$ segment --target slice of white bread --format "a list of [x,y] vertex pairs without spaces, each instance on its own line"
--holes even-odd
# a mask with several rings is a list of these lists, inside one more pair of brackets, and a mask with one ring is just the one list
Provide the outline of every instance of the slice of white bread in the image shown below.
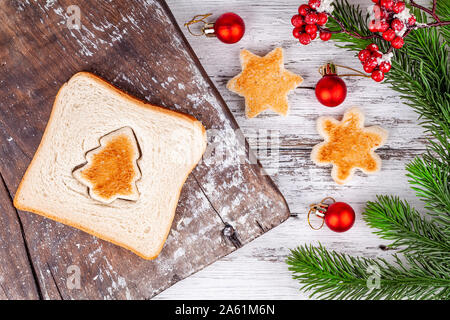
[[[14,199],[14,204],[17,209],[33,212],[82,230],[128,249],[145,259],[155,259],[160,252],[170,230],[181,189],[189,174],[200,160],[206,148],[206,132],[201,123],[191,116],[148,104],[132,97],[121,91],[94,75],[86,72],[81,72],[74,75],[58,92],[49,121],[40,144],[19,186]],[[137,142],[140,156],[137,161],[139,172],[139,179],[134,179],[139,197],[134,197],[132,201],[118,197],[110,202],[96,200],[89,191],[89,186],[79,181],[74,174],[81,165],[89,162],[90,152],[102,146],[102,137],[127,127],[131,129]]]

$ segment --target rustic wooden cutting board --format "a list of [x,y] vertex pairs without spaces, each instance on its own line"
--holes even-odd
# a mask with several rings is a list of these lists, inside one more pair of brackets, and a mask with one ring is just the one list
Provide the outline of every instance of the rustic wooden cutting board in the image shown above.
[[[0,298],[89,299],[150,298],[176,282],[203,268],[282,222],[289,216],[289,210],[283,197],[258,163],[254,161],[241,135],[235,131],[239,127],[184,38],[164,1],[75,0],[25,1],[0,1],[0,171],[2,178],[0,186]],[[75,73],[82,70],[95,73],[126,92],[152,103],[191,114],[201,121],[208,130],[215,152],[206,152],[204,159],[190,175],[183,189],[170,234],[159,257],[152,261],[146,261],[128,251],[75,229],[36,215],[14,210],[12,199],[22,176],[34,154],[46,125],[55,96],[60,86]],[[81,19],[80,29],[68,28],[67,20],[73,18],[74,5],[78,6]],[[235,228],[237,237],[234,241],[222,233],[227,223]],[[80,288],[66,284],[80,270]]]

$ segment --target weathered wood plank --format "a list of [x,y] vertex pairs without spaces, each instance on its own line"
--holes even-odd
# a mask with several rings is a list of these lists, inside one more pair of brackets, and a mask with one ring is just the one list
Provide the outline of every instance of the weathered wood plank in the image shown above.
[[[0,169],[10,190],[15,190],[41,138],[57,89],[75,72],[83,70],[90,71],[104,78],[125,91],[153,103],[189,113],[201,120],[207,129],[216,129],[220,148],[231,150],[231,155],[248,152],[235,131],[238,126],[218,93],[214,88],[171,18],[170,13],[163,1],[75,1],[71,0],[49,1],[11,1],[0,3],[0,17],[2,21],[0,43],[9,45],[0,47],[0,64],[6,77],[2,80],[0,108],[1,141],[3,146],[0,158]],[[145,261],[123,249],[95,238],[80,231],[28,213],[20,213],[27,243],[44,299],[99,299],[150,298],[169,286],[236,249],[233,244],[222,236],[223,223],[230,223],[236,228],[242,243],[246,243],[286,219],[289,213],[285,200],[267,175],[263,175],[260,167],[247,159],[242,162],[216,160],[212,154],[204,157],[202,162],[193,172],[184,186],[171,232],[162,252],[156,261]],[[79,30],[66,28],[69,5],[78,5],[81,13],[81,26]],[[74,267],[80,270],[81,287],[74,288],[67,284]]]
[[4,183],[3,178],[0,177],[0,271],[0,299],[39,299],[39,294],[33,274],[33,267],[27,253],[27,249],[23,237],[23,232],[21,222],[16,210],[12,205],[10,195]]

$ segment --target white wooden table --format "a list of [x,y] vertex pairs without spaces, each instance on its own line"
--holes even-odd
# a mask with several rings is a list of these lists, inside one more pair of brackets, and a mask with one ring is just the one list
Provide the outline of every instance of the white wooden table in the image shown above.
[[[376,194],[395,194],[409,201],[418,208],[422,207],[407,183],[405,164],[424,151],[426,138],[412,109],[401,102],[398,94],[386,86],[364,78],[345,78],[348,88],[347,100],[338,108],[326,108],[318,103],[313,90],[300,87],[314,87],[320,76],[317,70],[319,66],[329,61],[360,69],[360,64],[354,53],[335,47],[332,41],[326,42],[318,40],[307,46],[300,45],[292,36],[291,16],[296,13],[298,5],[306,1],[285,0],[281,2],[264,0],[241,1],[235,0],[167,0],[169,5],[185,35],[206,70],[232,111],[242,129],[250,135],[256,130],[263,129],[273,130],[280,135],[280,169],[271,176],[286,198],[292,213],[299,214],[244,247],[161,293],[154,299],[306,299],[309,295],[299,291],[300,285],[293,279],[284,261],[291,248],[307,243],[322,243],[328,248],[351,254],[369,257],[390,257],[391,251],[382,251],[378,245],[387,243],[371,233],[371,229],[366,226],[360,215],[367,201],[375,200]],[[342,116],[344,111],[351,106],[360,106],[366,114],[366,125],[379,125],[389,130],[390,135],[386,146],[377,151],[383,159],[382,170],[378,174],[367,176],[359,172],[350,183],[344,186],[337,186],[330,177],[330,168],[317,168],[309,158],[311,147],[321,141],[315,129],[315,120],[322,115]],[[239,51],[244,48],[258,54],[265,54],[277,46],[282,46],[285,51],[285,67],[303,77],[304,83],[289,96],[291,112],[286,118],[267,112],[254,119],[245,119],[243,98],[226,90],[226,84],[229,79],[240,72]],[[217,39],[191,36],[182,25],[197,14],[212,13],[211,21],[229,10],[242,16],[246,24],[246,33],[239,43],[232,45],[223,44]],[[306,214],[309,204],[319,201],[328,195],[352,205],[358,215],[354,228],[340,235],[324,228],[319,231],[311,230],[306,221]],[[368,0],[350,0],[350,3],[360,3],[364,10],[372,3]],[[263,160],[263,165],[270,168],[275,164]]]

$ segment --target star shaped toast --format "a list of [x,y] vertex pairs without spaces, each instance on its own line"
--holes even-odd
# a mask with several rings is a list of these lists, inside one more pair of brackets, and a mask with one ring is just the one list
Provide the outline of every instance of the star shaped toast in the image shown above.
[[237,93],[245,98],[245,103],[246,117],[253,118],[266,109],[270,109],[286,117],[289,108],[287,97],[288,93],[302,83],[303,78],[285,69],[283,61],[283,48],[277,48],[263,57],[257,56],[245,49],[241,51],[240,56],[242,72],[233,78],[228,82],[227,87],[230,91]]
[[381,158],[373,151],[385,143],[388,133],[386,130],[377,126],[368,127],[364,127],[364,116],[359,108],[351,108],[344,114],[342,122],[330,117],[320,117],[317,122],[317,129],[319,133],[325,141],[315,146],[312,151],[311,158],[314,163],[320,166],[333,164],[332,177],[337,184],[344,184],[350,181],[356,169],[360,169],[367,174],[375,173],[381,169]]

